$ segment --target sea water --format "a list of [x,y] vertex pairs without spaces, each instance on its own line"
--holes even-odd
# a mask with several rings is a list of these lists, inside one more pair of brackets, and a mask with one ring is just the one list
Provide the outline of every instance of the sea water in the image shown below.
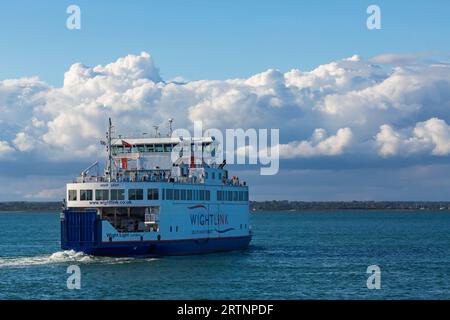
[[[0,299],[446,299],[450,298],[450,212],[352,211],[333,212],[254,212],[251,217],[254,236],[249,249],[242,251],[193,256],[153,258],[120,258],[94,257],[71,251],[61,251],[59,240],[59,213],[37,212],[0,213]],[[81,267],[80,289],[69,289],[67,285],[68,274],[67,269],[71,264]],[[376,264],[380,269],[380,289],[368,289],[367,280],[372,275],[367,273],[367,267]]]

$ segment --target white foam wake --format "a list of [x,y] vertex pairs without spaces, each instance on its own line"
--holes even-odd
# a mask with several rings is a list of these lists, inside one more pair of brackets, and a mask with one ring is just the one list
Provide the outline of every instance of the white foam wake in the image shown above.
[[155,259],[144,259],[124,258],[102,257],[97,257],[88,255],[81,252],[77,252],[73,250],[67,250],[65,251],[59,251],[52,254],[27,257],[0,257],[0,268],[5,267],[14,267],[29,266],[51,264],[79,263],[84,264],[89,263],[114,264],[129,263],[139,261],[146,261],[157,260]]

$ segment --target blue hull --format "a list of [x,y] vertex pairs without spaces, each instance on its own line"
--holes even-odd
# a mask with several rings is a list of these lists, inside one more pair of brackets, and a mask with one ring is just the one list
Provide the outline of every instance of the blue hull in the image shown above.
[[165,241],[152,241],[138,242],[116,243],[101,243],[90,246],[86,246],[73,244],[69,245],[62,245],[62,249],[80,251],[90,255],[105,256],[142,256],[153,257],[162,256],[185,255],[201,254],[239,250],[247,249],[251,239],[249,235],[244,237],[215,238],[205,239],[187,240]]
[[64,250],[73,250],[83,252],[90,255],[107,256],[159,256],[182,255],[202,254],[227,251],[240,250],[247,248],[251,240],[251,235],[235,237],[207,238],[201,239],[171,240],[138,241],[126,242],[101,242],[101,222],[96,215],[96,210],[90,210],[78,211],[69,209],[64,211],[64,218],[61,222],[61,248]]

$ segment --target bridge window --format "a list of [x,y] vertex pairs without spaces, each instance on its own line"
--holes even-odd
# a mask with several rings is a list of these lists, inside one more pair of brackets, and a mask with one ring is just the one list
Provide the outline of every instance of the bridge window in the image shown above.
[[93,191],[91,190],[80,190],[80,200],[83,201],[89,201],[93,200]]
[[184,190],[181,190],[181,198],[180,196],[181,200],[186,200],[186,190],[182,189]]
[[187,200],[192,200],[192,190],[187,190]]
[[180,190],[178,189],[174,189],[174,200],[180,200]]
[[164,147],[164,152],[171,152],[172,150],[172,145],[170,144],[165,144]]
[[97,189],[99,190],[95,190],[95,199],[98,200],[109,200],[109,190],[105,189]]
[[68,193],[68,201],[77,201],[77,190],[69,190]]
[[111,189],[111,200],[124,200],[125,198],[125,194],[124,189]]
[[143,189],[129,189],[128,192],[128,200],[143,200]]
[[148,189],[147,192],[147,196],[148,200],[158,200],[159,196],[159,190],[157,189]]
[[243,191],[239,191],[239,201],[243,201],[244,195],[243,196]]
[[163,145],[161,144],[156,144],[155,147],[155,151],[158,152],[163,152]]

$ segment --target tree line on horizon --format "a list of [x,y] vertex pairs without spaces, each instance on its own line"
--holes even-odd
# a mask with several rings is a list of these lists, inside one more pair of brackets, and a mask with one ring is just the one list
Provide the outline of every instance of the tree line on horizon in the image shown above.
[[[450,201],[443,201],[439,202],[429,201],[300,201],[278,200],[270,201],[250,201],[250,210],[254,212],[265,211],[296,211],[344,210],[450,210]],[[54,201],[48,202],[8,201],[10,202],[0,202],[0,211],[61,211],[63,203]]]

